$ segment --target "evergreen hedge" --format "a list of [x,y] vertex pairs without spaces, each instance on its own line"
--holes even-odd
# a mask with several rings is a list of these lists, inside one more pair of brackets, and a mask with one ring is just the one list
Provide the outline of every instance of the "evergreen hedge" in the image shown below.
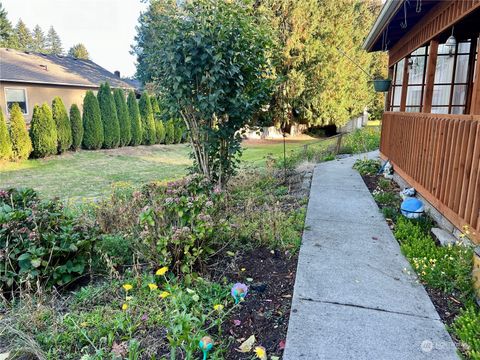
[[0,107],[0,160],[7,160],[11,159],[12,155],[12,145],[5,118],[4,117],[2,109]]
[[159,119],[160,115],[160,109],[157,98],[155,96],[151,96],[150,99],[151,104],[152,108],[152,112],[155,120]]
[[18,104],[15,103],[12,107],[10,111],[10,137],[12,144],[12,160],[18,160],[27,159],[30,155],[32,151],[32,143],[28,133],[24,117],[22,113],[21,109]]
[[57,135],[57,128],[53,116],[52,111],[48,104],[45,103],[41,105],[35,105],[33,111],[32,120],[30,126],[30,136],[33,148],[32,156],[38,158],[52,155],[57,153],[58,140]]
[[155,123],[151,104],[149,95],[145,91],[141,96],[139,103],[140,116],[142,121],[142,144],[146,145],[150,145],[156,143],[156,138]]
[[131,138],[130,145],[137,146],[141,144],[142,140],[142,125],[139,110],[138,102],[137,102],[135,94],[133,90],[131,90],[128,95],[127,102],[129,117],[131,125]]
[[117,116],[114,99],[109,85],[110,84],[106,83],[101,85],[97,95],[98,102],[100,107],[101,118],[103,125],[104,134],[103,147],[108,149],[118,147],[120,143],[120,129],[119,122]]
[[70,118],[72,138],[72,147],[71,145],[72,150],[77,151],[81,146],[84,132],[82,120],[79,108],[76,104],[72,104],[70,111]]
[[175,141],[175,128],[174,121],[172,120],[168,120],[165,127],[166,131],[165,138],[165,144],[173,144]]
[[184,128],[182,124],[182,122],[177,120],[175,123],[174,138],[174,142],[177,144],[182,143],[183,140]]
[[165,139],[165,127],[162,120],[159,119],[155,121],[156,137],[156,142],[157,144],[161,144],[164,143]]
[[131,138],[131,127],[129,114],[125,97],[123,90],[119,89],[114,89],[113,93],[120,129],[120,146],[126,146],[130,144]]
[[83,108],[83,125],[84,133],[82,143],[83,148],[92,150],[101,148],[104,140],[104,134],[102,122],[100,113],[100,109],[98,101],[93,92],[89,90],[87,91],[84,99]]
[[59,97],[55,97],[52,102],[52,111],[53,119],[56,125],[57,135],[57,144],[58,154],[68,150],[72,145],[72,130],[69,117],[67,111],[61,98]]

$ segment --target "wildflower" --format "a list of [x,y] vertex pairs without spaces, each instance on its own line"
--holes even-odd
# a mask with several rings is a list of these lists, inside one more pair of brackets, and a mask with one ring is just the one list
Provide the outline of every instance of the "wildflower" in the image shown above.
[[149,283],[148,286],[152,292],[153,291],[155,290],[159,287],[157,285],[153,283]]
[[129,306],[127,305],[129,304],[125,303],[122,305],[122,310],[125,311],[127,310]]
[[218,312],[222,311],[224,308],[225,307],[221,304],[218,304],[214,305],[214,310]]
[[241,268],[241,271],[244,272],[247,270],[245,268]]
[[238,304],[239,301],[243,300],[246,296],[248,292],[248,288],[245,284],[241,283],[237,283],[235,284],[234,284],[231,290],[231,294],[234,298],[235,299],[235,303]]
[[126,298],[126,301],[130,301],[134,298],[131,296],[126,296],[125,300]]
[[130,284],[124,284],[123,287],[125,290],[127,292],[133,288],[134,287]]
[[80,323],[80,326],[83,327],[87,327],[88,325],[88,323],[87,322],[84,322]]
[[262,360],[266,360],[267,359],[266,350],[263,346],[256,346],[254,350],[255,353],[257,357],[258,358]]
[[157,276],[161,276],[165,275],[168,270],[168,267],[164,266],[166,267],[163,267],[157,270],[156,273]]
[[169,292],[165,291],[164,291],[158,296],[163,299],[164,299],[171,295]]

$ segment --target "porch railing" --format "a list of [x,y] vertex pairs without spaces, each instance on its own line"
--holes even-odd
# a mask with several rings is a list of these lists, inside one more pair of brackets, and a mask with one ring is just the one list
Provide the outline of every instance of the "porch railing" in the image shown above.
[[461,229],[466,225],[469,227],[474,241],[480,244],[480,116],[464,115],[447,115],[420,113],[385,112],[383,118],[380,150],[384,158],[389,159],[393,164],[396,172],[419,191],[422,196],[450,220],[457,227]]

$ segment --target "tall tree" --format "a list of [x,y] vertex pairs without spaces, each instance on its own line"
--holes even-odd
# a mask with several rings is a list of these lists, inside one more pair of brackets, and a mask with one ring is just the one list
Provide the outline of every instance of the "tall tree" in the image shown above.
[[112,148],[116,148],[120,143],[120,127],[116,112],[115,103],[109,84],[106,83],[101,85],[97,95],[98,102],[100,107],[101,117],[103,125],[104,132],[104,136],[103,147],[108,149]]
[[32,42],[31,51],[41,53],[46,52],[46,39],[42,29],[41,29],[39,25],[36,25],[33,30],[32,38]]
[[82,143],[84,131],[80,111],[76,104],[72,104],[70,111],[70,118],[72,137],[72,150],[77,151],[80,147]]
[[151,104],[150,97],[145,91],[141,96],[139,101],[139,105],[140,115],[142,123],[142,144],[147,145],[156,144],[156,137],[155,122],[152,108]]
[[68,55],[76,58],[85,60],[89,60],[89,53],[86,48],[84,44],[80,43],[71,47],[68,52]]
[[52,54],[62,55],[63,53],[63,48],[62,43],[60,37],[52,26],[51,26],[47,34],[46,39],[46,47],[48,52]]
[[30,136],[33,146],[32,156],[39,158],[58,153],[57,152],[57,129],[52,115],[52,111],[48,104],[44,103],[42,106],[36,104],[33,109],[32,120],[30,126]]
[[2,4],[0,2],[0,47],[4,47],[15,48],[13,34],[14,36],[13,28],[11,23],[8,19],[6,10],[4,9]]
[[101,148],[103,143],[104,137],[103,127],[100,113],[100,109],[98,101],[93,92],[89,90],[86,93],[83,104],[83,126],[84,130],[82,142],[82,147],[86,149],[92,150]]
[[119,122],[120,130],[120,146],[126,146],[130,143],[131,139],[131,125],[124,91],[121,89],[115,89],[113,93],[117,112],[117,117]]
[[19,19],[16,26],[15,25],[14,33],[14,37],[13,41],[16,48],[23,51],[27,51],[31,50],[33,42],[33,39],[29,29],[28,28],[24,22],[20,19]]
[[131,125],[131,140],[130,145],[137,146],[141,144],[142,140],[142,125],[139,110],[138,102],[137,102],[135,93],[132,89],[128,94],[127,103],[129,113],[129,117]]

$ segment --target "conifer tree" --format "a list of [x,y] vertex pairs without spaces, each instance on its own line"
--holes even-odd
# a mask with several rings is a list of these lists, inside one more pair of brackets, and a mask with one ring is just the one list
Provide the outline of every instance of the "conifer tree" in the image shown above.
[[52,26],[51,26],[47,34],[46,39],[46,44],[47,52],[53,54],[62,55],[63,53],[63,48],[62,43],[60,37]]
[[10,137],[12,144],[12,160],[20,160],[27,159],[30,155],[32,151],[32,143],[28,133],[24,117],[21,110],[20,106],[16,103],[10,108]]
[[165,127],[165,144],[173,144],[175,141],[175,130],[174,121],[172,120],[168,120]]
[[89,54],[84,44],[80,43],[71,47],[68,52],[68,55],[74,57],[78,59],[89,60]]
[[6,122],[3,113],[2,109],[0,107],[0,160],[7,160],[11,159],[12,155],[12,145]]
[[124,91],[120,89],[115,89],[113,93],[115,102],[120,129],[120,146],[126,146],[130,143],[131,139],[131,126],[130,121],[129,114],[125,97]]
[[37,24],[33,30],[32,43],[31,49],[33,52],[42,53],[46,52],[46,39],[42,29]]
[[30,137],[32,141],[33,150],[32,155],[34,157],[39,158],[55,154],[57,153],[57,131],[55,123],[53,119],[52,111],[48,104],[44,103],[43,105],[35,105],[33,110],[32,119],[30,126]]
[[0,47],[12,48],[16,48],[16,47],[14,43],[14,35],[13,28],[11,23],[8,19],[6,10],[3,7],[1,3],[0,4]]
[[72,147],[71,145],[72,150],[76,151],[80,148],[82,143],[84,130],[83,127],[82,120],[79,108],[76,104],[72,104],[70,111],[70,118],[72,138]]
[[142,144],[146,145],[150,145],[156,143],[156,136],[155,123],[151,104],[150,100],[150,96],[145,91],[141,96],[139,101],[139,105],[140,115],[142,123]]
[[161,119],[157,119],[156,121],[155,119],[156,137],[156,142],[157,144],[161,144],[165,142],[165,127],[163,122]]
[[19,19],[14,29],[14,38],[15,48],[19,50],[26,51],[30,51],[32,47],[33,43],[33,39],[29,29],[28,28],[24,22],[20,19]]
[[127,104],[128,105],[129,117],[131,125],[131,138],[130,145],[135,146],[139,146],[142,142],[142,125],[140,116],[138,103],[136,99],[136,96],[133,90],[131,90],[128,95]]
[[100,110],[104,133],[103,147],[109,149],[118,147],[120,140],[120,128],[115,106],[115,102],[109,85],[110,84],[106,83],[101,85],[97,95],[98,103],[99,101]]
[[61,98],[59,97],[55,97],[52,102],[52,108],[53,118],[56,125],[57,132],[58,152],[59,153],[66,151],[71,147],[72,143],[72,131],[69,117],[66,109]]
[[87,91],[84,99],[83,108],[83,123],[84,133],[82,141],[82,147],[86,149],[92,150],[101,148],[103,143],[104,137],[103,127],[100,113],[100,109],[99,104],[97,99],[92,91]]

